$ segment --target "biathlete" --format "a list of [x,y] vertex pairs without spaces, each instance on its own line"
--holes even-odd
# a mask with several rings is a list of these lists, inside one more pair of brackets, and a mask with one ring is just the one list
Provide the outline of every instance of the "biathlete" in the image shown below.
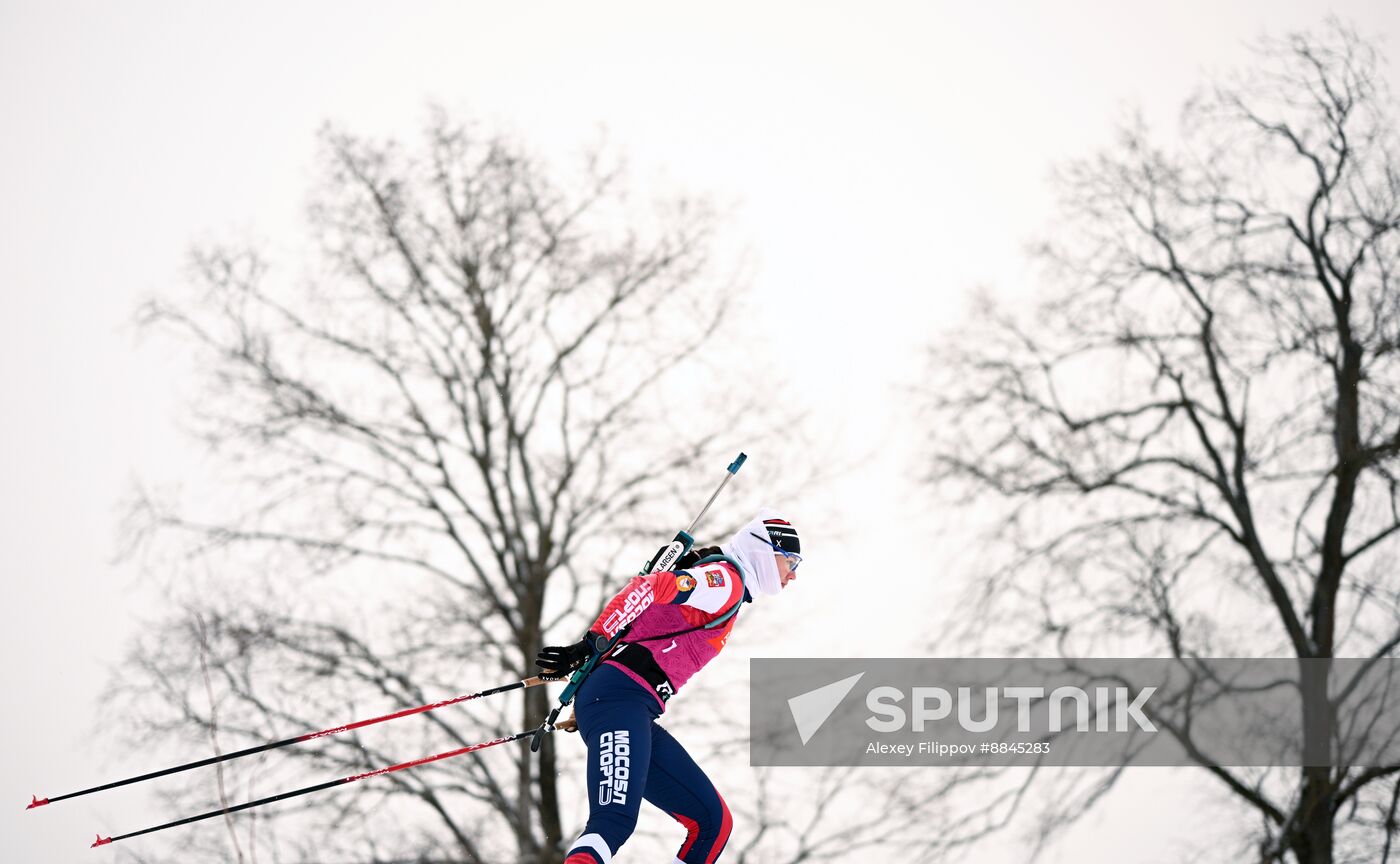
[[544,678],[563,678],[588,660],[595,648],[623,632],[623,637],[580,687],[575,702],[575,718],[588,750],[587,784],[590,806],[586,826],[567,854],[564,864],[608,864],[634,830],[643,798],[669,814],[687,830],[675,861],[681,864],[714,864],[731,834],[731,813],[713,784],[676,739],[655,722],[679,688],[723,649],[741,606],[759,596],[777,594],[793,580],[801,558],[799,536],[791,524],[770,511],[763,511],[723,545],[692,551],[671,571],[635,576],[605,607],[582,641],[573,645],[546,647],[535,661]]

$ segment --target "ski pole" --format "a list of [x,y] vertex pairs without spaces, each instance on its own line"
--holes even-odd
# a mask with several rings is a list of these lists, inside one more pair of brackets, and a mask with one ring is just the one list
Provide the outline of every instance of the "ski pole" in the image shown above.
[[[680,531],[672,541],[655,555],[641,571],[642,575],[668,569],[694,545],[693,531],[728,482],[739,470],[748,457],[742,451],[733,462],[728,465],[723,479],[700,512],[685,530]],[[553,729],[560,710],[571,702],[583,682],[606,654],[623,635],[619,633],[610,640],[604,641],[600,639],[591,656],[571,677],[569,683],[559,697],[559,704],[551,710],[546,719],[536,731],[531,743],[531,752],[538,751],[544,733]]]
[[388,714],[294,737],[262,744],[236,751],[60,795],[41,799],[36,795],[25,809],[32,809],[60,801],[215,764],[384,722],[429,711],[483,697],[546,683],[542,678],[532,677],[523,680],[452,698],[409,708]]
[[728,482],[738,471],[747,459],[746,453],[741,452],[727,468],[724,478],[699,513],[686,529],[678,533],[674,539],[651,559],[641,572],[643,574],[667,570],[687,551],[693,546],[694,540],[692,534],[696,526],[708,511]]
[[[535,734],[537,730],[533,729],[511,735],[359,774],[333,780],[224,808],[119,835],[104,838],[99,833],[90,848],[95,848],[131,838],[253,808],[382,775],[462,755],[523,738]],[[574,731],[566,722],[556,728]]]

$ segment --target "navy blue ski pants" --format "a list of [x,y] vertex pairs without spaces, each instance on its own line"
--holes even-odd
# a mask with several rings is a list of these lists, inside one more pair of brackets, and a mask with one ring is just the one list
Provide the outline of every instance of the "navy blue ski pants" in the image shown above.
[[588,749],[587,787],[590,803],[589,817],[581,836],[570,850],[565,864],[611,864],[612,857],[634,830],[643,798],[663,810],[685,827],[687,836],[676,857],[682,864],[714,864],[729,838],[732,822],[728,808],[709,779],[675,738],[655,722],[662,710],[655,696],[625,673],[610,664],[603,664],[588,677],[576,698],[575,716]]

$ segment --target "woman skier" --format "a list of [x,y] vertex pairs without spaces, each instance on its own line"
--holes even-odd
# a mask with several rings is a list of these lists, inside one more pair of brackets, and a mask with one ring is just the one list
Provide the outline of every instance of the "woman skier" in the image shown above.
[[583,664],[596,648],[623,631],[624,637],[585,680],[576,697],[575,718],[588,749],[589,819],[563,864],[607,864],[634,830],[643,797],[685,826],[687,836],[674,861],[684,864],[714,864],[724,847],[732,829],[731,813],[712,783],[676,739],[656,723],[671,695],[723,649],[740,605],[761,595],[776,595],[793,580],[801,558],[798,534],[788,521],[765,509],[723,545],[691,552],[672,571],[635,576],[605,607],[582,641],[570,646],[546,647],[536,659],[543,678],[562,678]]

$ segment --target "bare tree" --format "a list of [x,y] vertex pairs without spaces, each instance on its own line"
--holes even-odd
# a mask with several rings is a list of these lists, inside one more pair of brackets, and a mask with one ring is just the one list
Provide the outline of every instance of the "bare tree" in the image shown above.
[[[527,676],[544,638],[583,632],[578,609],[599,608],[619,549],[633,537],[643,501],[654,521],[660,507],[696,487],[689,466],[718,447],[718,436],[745,408],[703,422],[662,386],[684,362],[704,360],[734,291],[711,275],[712,214],[696,200],[671,200],[646,209],[629,204],[619,171],[592,157],[580,179],[561,183],[510,140],[455,123],[439,110],[428,125],[425,148],[414,151],[329,129],[321,137],[323,173],[309,212],[316,248],[298,281],[254,249],[218,246],[194,254],[198,298],[151,303],[142,316],[202,362],[205,373],[193,424],[210,445],[221,484],[200,485],[198,500],[173,506],[144,494],[132,515],[132,545],[155,559],[173,551],[181,574],[198,574],[174,593],[199,613],[198,627],[184,611],[146,634],[114,690],[147,737],[217,733],[224,749]],[[501,748],[394,776],[371,792],[336,793],[264,814],[246,852],[310,861],[558,861],[567,839],[557,746],[547,738],[537,757],[524,747]],[[301,766],[304,777],[332,777],[530,728],[545,716],[551,695],[536,687],[489,704],[439,711],[397,725],[392,734],[367,730],[253,766],[230,766],[228,789],[266,794]],[[228,838],[197,832],[179,846],[181,861],[203,842],[214,857]],[[187,813],[208,793],[185,793],[178,810]]]
[[[986,306],[973,326],[936,355],[938,385],[929,391],[937,481],[974,499],[1004,501],[1006,556],[978,588],[983,611],[1015,609],[998,634],[1002,647],[1053,647],[1067,656],[1143,652],[1172,656],[1393,657],[1400,642],[1400,590],[1393,564],[1400,519],[1396,471],[1400,464],[1400,285],[1400,155],[1390,99],[1374,47],[1335,21],[1325,31],[1261,43],[1257,68],[1214,87],[1186,107],[1180,148],[1159,149],[1140,123],[1126,128],[1117,146],[1064,169],[1062,227],[1043,253],[1056,289],[1027,316]],[[1251,844],[1260,861],[1374,860],[1393,845],[1396,767],[1240,771],[1214,766],[1207,769],[1255,818]],[[1335,719],[1325,666],[1302,664],[1303,710],[1320,736],[1305,745],[1327,747]]]

